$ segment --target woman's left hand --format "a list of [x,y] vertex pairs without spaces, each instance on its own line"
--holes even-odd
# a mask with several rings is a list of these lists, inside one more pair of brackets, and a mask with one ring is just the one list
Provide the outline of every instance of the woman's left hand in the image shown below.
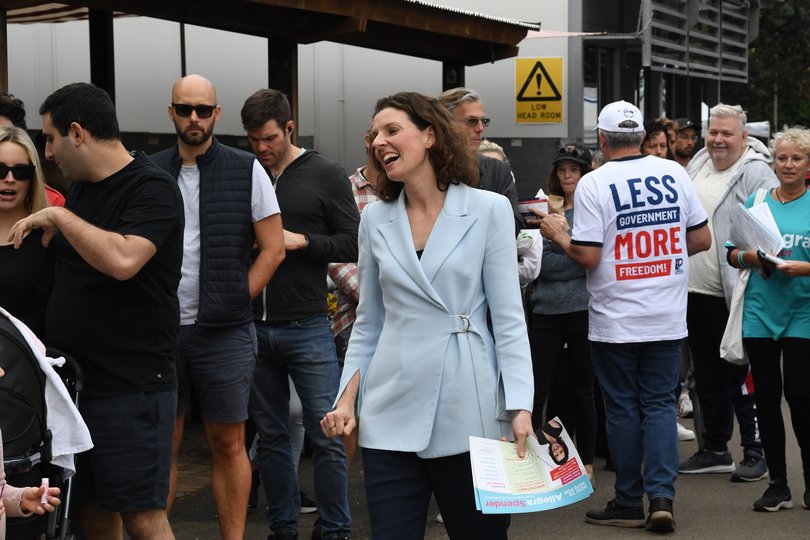
[[517,445],[517,450],[519,458],[524,458],[526,454],[526,439],[533,433],[533,429],[531,419],[531,413],[526,410],[518,410],[512,421],[512,425],[514,438]]
[[810,275],[810,263],[804,261],[788,260],[783,264],[776,265],[775,268],[784,274],[789,277],[793,277],[806,276]]
[[32,512],[39,515],[54,511],[55,507],[59,505],[61,501],[56,497],[60,492],[60,488],[52,487],[47,488],[48,492],[47,503],[41,503],[41,499],[46,489],[43,485],[39,487],[30,487],[25,489],[20,501],[20,505],[21,509],[27,512]]

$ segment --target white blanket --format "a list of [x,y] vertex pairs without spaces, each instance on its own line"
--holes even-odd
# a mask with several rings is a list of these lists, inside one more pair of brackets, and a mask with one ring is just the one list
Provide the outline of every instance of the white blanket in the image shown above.
[[66,478],[75,474],[74,454],[86,451],[93,447],[89,431],[77,408],[71,399],[62,381],[53,366],[62,366],[65,362],[64,358],[50,358],[45,355],[45,346],[28,327],[1,307],[0,314],[4,315],[17,327],[28,343],[46,377],[45,388],[45,400],[47,408],[47,428],[52,432],[52,458],[51,463],[65,470]]

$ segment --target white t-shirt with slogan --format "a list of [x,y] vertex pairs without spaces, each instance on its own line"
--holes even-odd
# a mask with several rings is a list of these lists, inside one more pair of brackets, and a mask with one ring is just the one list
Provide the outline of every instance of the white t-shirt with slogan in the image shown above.
[[687,231],[705,225],[707,218],[685,169],[675,162],[656,157],[638,155],[611,161],[583,177],[575,192],[575,217],[571,243],[601,247],[601,258],[597,266],[587,272],[587,287],[590,299],[589,310],[589,340],[616,343],[646,342],[680,339],[687,336],[686,311],[688,276]]

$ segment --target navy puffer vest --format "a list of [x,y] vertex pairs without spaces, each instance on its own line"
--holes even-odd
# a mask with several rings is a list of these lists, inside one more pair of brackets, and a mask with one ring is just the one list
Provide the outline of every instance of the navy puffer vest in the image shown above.
[[[196,158],[200,176],[200,286],[197,322],[198,326],[231,326],[253,321],[247,276],[251,260],[254,237],[251,210],[252,171],[255,158],[252,154],[220,144],[213,136],[212,143],[206,153]],[[177,179],[182,163],[176,146],[150,156],[153,162]]]

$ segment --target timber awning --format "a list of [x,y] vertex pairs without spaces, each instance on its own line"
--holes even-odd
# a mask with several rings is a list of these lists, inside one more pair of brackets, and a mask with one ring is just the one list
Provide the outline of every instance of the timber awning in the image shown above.
[[470,66],[516,56],[518,43],[526,37],[527,31],[539,29],[540,24],[493,17],[418,0],[234,0],[216,1],[208,0],[186,1],[164,0],[92,0],[64,2],[58,4],[28,0],[0,0],[0,8],[7,9],[7,23],[54,22],[87,18],[88,9],[106,10],[118,15],[137,15],[304,44],[329,41],[434,60]]

